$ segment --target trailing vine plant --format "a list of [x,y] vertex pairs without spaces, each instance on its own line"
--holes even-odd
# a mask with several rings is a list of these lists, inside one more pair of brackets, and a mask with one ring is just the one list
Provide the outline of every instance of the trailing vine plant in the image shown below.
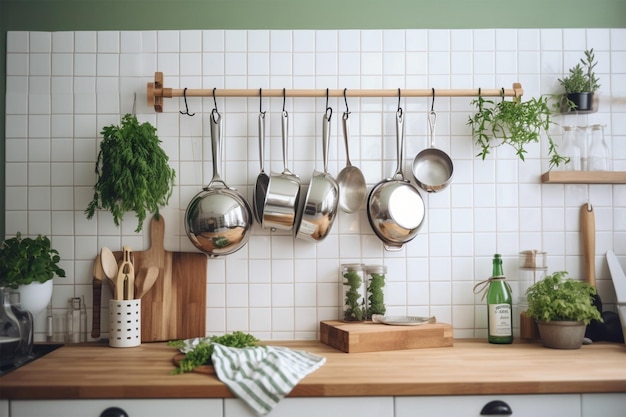
[[480,95],[470,103],[476,108],[476,113],[470,117],[467,124],[471,126],[473,139],[476,145],[480,147],[480,152],[475,156],[480,156],[484,160],[492,148],[506,144],[512,146],[517,156],[524,162],[527,153],[526,146],[532,143],[539,143],[543,133],[548,141],[548,153],[550,157],[550,168],[569,162],[569,158],[561,156],[558,152],[557,147],[550,134],[550,127],[555,124],[551,117],[551,112],[547,97],[542,96],[538,98],[534,97],[527,101],[523,101],[521,96],[514,97],[511,101],[486,99]]
[[106,209],[112,213],[115,225],[119,226],[125,212],[135,212],[139,221],[135,232],[140,232],[148,212],[159,215],[159,206],[165,206],[171,196],[176,172],[168,164],[168,156],[160,146],[161,142],[156,134],[156,128],[147,122],[140,124],[135,115],[127,114],[122,118],[121,126],[113,125],[104,127],[101,133],[103,136],[95,168],[97,182],[94,187],[94,195],[85,212],[88,219],[92,218],[97,209]]

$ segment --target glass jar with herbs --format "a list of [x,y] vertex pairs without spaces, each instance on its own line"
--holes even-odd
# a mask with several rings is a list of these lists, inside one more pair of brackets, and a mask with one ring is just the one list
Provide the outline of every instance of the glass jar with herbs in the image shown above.
[[365,293],[365,283],[363,275],[364,269],[362,264],[354,263],[356,264],[341,264],[341,288],[340,293],[342,298],[341,302],[343,306],[342,317],[341,319],[346,322],[353,322],[364,321],[366,316]]
[[365,267],[365,271],[367,282],[367,297],[366,301],[367,305],[366,312],[366,318],[371,319],[374,314],[384,315],[386,311],[384,296],[386,273],[387,275],[387,267],[383,265],[368,265]]

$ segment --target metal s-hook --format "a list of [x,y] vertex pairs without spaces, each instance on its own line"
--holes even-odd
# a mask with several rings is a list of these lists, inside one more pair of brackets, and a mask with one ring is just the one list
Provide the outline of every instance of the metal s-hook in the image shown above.
[[435,88],[432,88],[432,97],[431,108],[431,112],[434,112],[434,108],[435,94]]
[[259,113],[263,115],[267,114],[266,113],[262,108],[262,88],[259,88]]
[[401,90],[402,89],[398,88],[398,100],[397,113],[401,118],[403,111],[401,107]]
[[283,101],[282,112],[283,116],[287,117],[287,113],[285,109],[286,99],[286,88],[283,88]]
[[190,114],[189,111],[187,100],[187,98],[186,94],[187,88],[185,87],[183,91],[183,95],[185,107],[185,112],[181,111],[180,110],[180,114],[191,116],[194,116],[195,114],[196,113]]
[[221,117],[217,108],[216,96],[215,91],[216,93],[216,88],[213,88],[213,93],[214,107],[211,113],[211,117],[212,117],[214,122],[217,123],[218,123]]
[[344,116],[348,116],[346,115],[350,114],[347,100],[346,91],[347,93],[347,88],[344,88],[344,90],[343,95],[346,109],[344,113]]
[[505,98],[505,89],[503,86],[501,89],[501,96],[503,102]]
[[326,107],[325,111],[326,115],[326,119],[327,118],[329,122],[332,116],[332,109],[333,108],[329,107],[329,90],[327,87],[326,92]]
[[217,111],[216,93],[216,88],[213,88],[212,97],[213,95],[214,105],[214,109],[217,113],[218,109]]

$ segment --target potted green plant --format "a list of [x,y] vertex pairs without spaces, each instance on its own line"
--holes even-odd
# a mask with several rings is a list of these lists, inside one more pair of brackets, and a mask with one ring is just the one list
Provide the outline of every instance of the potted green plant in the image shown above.
[[595,60],[595,55],[592,49],[583,51],[585,56],[575,66],[570,68],[567,76],[558,80],[564,91],[561,97],[560,106],[562,111],[587,111],[593,109],[593,104],[594,94],[600,87],[599,80],[595,73],[594,69],[598,63]]
[[539,332],[543,345],[551,348],[576,349],[581,347],[586,327],[593,320],[602,321],[601,314],[593,303],[593,297],[596,293],[595,287],[583,281],[567,278],[567,271],[560,271],[548,275],[528,288],[526,292],[528,307],[527,314],[537,321]]
[[52,280],[54,276],[65,277],[66,273],[58,264],[60,260],[59,252],[51,246],[51,241],[47,236],[39,235],[34,238],[24,237],[18,232],[16,236],[5,240],[0,246],[0,287],[8,287],[19,291],[21,305],[35,315],[44,309],[50,301],[52,293]]
[[510,100],[495,100],[487,99],[480,95],[470,103],[476,107],[476,113],[470,117],[467,124],[471,126],[473,139],[476,145],[480,147],[480,152],[476,155],[485,159],[493,147],[504,145],[509,145],[514,148],[516,155],[524,162],[527,151],[526,146],[532,143],[539,143],[542,135],[545,135],[548,141],[548,151],[550,158],[550,167],[557,166],[562,163],[568,162],[568,158],[560,155],[550,133],[550,129],[553,124],[548,98],[543,96],[524,101],[521,96],[517,96]]
[[95,168],[97,182],[94,188],[94,197],[85,211],[88,219],[92,218],[97,209],[108,209],[112,214],[115,225],[119,226],[125,212],[135,212],[139,221],[135,232],[140,232],[148,212],[159,215],[159,207],[167,204],[172,193],[176,171],[168,165],[168,156],[160,146],[161,142],[156,134],[156,128],[147,122],[139,123],[135,115],[127,114],[122,119],[121,126],[111,125],[103,128],[101,133],[103,137]]

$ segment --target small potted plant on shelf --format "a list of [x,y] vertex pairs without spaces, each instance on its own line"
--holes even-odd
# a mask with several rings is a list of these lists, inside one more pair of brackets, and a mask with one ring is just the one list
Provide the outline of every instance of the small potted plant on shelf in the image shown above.
[[60,257],[58,251],[51,246],[51,241],[47,236],[39,235],[35,238],[24,237],[18,232],[16,236],[5,240],[0,246],[0,287],[8,287],[19,291],[21,305],[35,315],[44,309],[50,301],[52,293],[52,280],[55,276],[66,277],[65,271],[59,267]]
[[595,73],[594,69],[598,63],[595,60],[595,55],[592,49],[584,51],[585,57],[580,59],[580,62],[573,67],[569,69],[569,74],[563,78],[558,80],[565,92],[560,95],[561,99],[559,105],[562,112],[573,111],[588,111],[593,110],[594,94],[600,87],[599,80]]
[[551,126],[555,124],[552,119],[548,98],[543,96],[524,101],[521,96],[516,96],[511,100],[495,100],[487,99],[480,95],[470,103],[476,107],[476,113],[469,117],[468,125],[472,127],[472,136],[476,145],[480,147],[480,152],[476,155],[485,159],[492,149],[497,146],[508,145],[514,148],[516,155],[524,162],[528,144],[540,142],[541,136],[545,135],[548,141],[548,148],[550,167],[556,166],[569,160],[565,157],[560,155],[550,133]]
[[596,293],[595,287],[583,281],[567,278],[567,271],[561,271],[548,275],[528,288],[526,293],[528,305],[527,314],[537,322],[542,343],[545,347],[565,349],[577,349],[581,347],[587,325],[594,319],[602,321],[601,314],[593,303],[593,297]]

